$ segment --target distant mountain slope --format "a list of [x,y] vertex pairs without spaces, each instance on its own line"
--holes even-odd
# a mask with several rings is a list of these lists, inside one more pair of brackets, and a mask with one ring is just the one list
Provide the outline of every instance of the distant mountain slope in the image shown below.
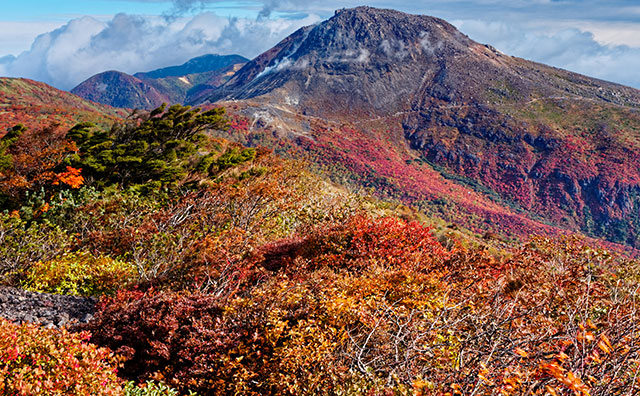
[[238,63],[217,71],[186,76],[186,78],[197,78],[198,84],[194,83],[192,87],[187,91],[183,101],[187,104],[200,103],[205,100],[220,86],[227,82],[237,71],[241,69],[244,63]]
[[114,107],[127,108],[149,109],[157,107],[164,102],[169,102],[168,96],[160,92],[153,86],[137,78],[122,72],[114,71],[108,71],[93,76],[76,87],[70,92],[88,100],[109,105]]
[[250,60],[238,55],[224,55],[210,54],[191,59],[182,65],[163,68],[147,72],[142,72],[134,74],[135,77],[142,79],[159,79],[169,77],[179,77],[194,74],[209,72],[224,69],[236,64],[243,64]]
[[6,129],[20,123],[24,124],[30,128],[41,127],[53,123],[57,123],[64,127],[70,127],[79,122],[89,121],[100,124],[110,124],[115,120],[126,115],[125,111],[94,103],[85,100],[67,92],[56,89],[43,83],[25,79],[5,78],[0,78],[0,135],[4,135]]
[[189,74],[177,77],[175,76],[153,79],[143,79],[144,82],[156,88],[159,92],[163,92],[169,99],[169,103],[176,103],[187,104],[199,99],[203,94],[208,96],[211,91],[226,82],[235,72],[241,68],[244,63],[239,63],[228,66],[221,69],[199,73]]
[[[640,247],[640,91],[503,54],[487,45],[478,44],[441,19],[367,7],[337,11],[335,16],[319,25],[302,28],[265,53],[250,62],[207,98],[209,102],[230,101],[249,127],[246,141],[301,148],[334,170],[338,165],[322,158],[332,157],[361,185],[372,187],[433,211],[446,211],[451,219],[488,207],[486,200],[496,203],[507,213],[631,245]],[[439,177],[464,189],[455,193],[443,189]],[[489,226],[476,219],[478,230]],[[504,224],[491,226],[505,231]],[[355,135],[359,144],[349,143]],[[378,159],[380,151],[390,154]],[[271,132],[260,132],[265,125]]]
[[207,55],[195,58],[180,66],[175,66],[144,73],[137,73],[132,76],[122,72],[110,71],[95,75],[74,88],[71,92],[86,99],[116,107],[128,108],[151,109],[156,107],[164,102],[171,103],[184,103],[192,101],[194,97],[199,99],[203,93],[208,95],[211,90],[225,82],[248,60],[243,57],[236,55],[223,56],[219,55]]

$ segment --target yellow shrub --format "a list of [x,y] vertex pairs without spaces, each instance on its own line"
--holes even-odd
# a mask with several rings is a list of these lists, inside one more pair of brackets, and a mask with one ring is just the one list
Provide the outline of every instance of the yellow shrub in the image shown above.
[[108,257],[98,257],[86,252],[65,254],[55,259],[34,264],[27,272],[23,285],[27,289],[33,291],[72,295],[95,296],[112,293],[128,284],[136,278],[136,271],[133,264]]

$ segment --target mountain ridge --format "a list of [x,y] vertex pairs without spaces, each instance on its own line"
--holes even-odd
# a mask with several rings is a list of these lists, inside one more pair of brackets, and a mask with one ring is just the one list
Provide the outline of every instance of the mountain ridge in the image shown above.
[[181,77],[189,74],[202,73],[226,68],[234,64],[245,63],[250,60],[239,55],[228,55],[208,54],[193,58],[181,65],[177,66],[171,66],[154,70],[147,72],[137,72],[132,76],[142,79],[156,79],[168,77]]
[[12,78],[0,77],[0,136],[8,129],[19,123],[23,124],[28,128],[39,128],[46,127],[52,124],[57,124],[63,127],[71,127],[78,122],[92,122],[104,125],[110,124],[126,115],[124,111],[104,105],[90,102],[68,92],[62,91],[41,82],[20,78]]

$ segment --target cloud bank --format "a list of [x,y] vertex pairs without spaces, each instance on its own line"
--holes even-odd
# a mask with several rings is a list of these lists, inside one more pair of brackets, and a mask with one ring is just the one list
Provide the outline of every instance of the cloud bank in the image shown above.
[[213,13],[206,12],[189,18],[145,17],[118,13],[109,22],[103,22],[91,17],[76,18],[61,27],[37,37],[30,49],[15,57],[0,57],[0,75],[15,77],[24,77],[46,82],[58,88],[68,90],[93,75],[108,70],[116,70],[131,73],[180,64],[194,57],[210,53],[225,54],[238,54],[252,58],[275,44],[300,27],[318,22],[321,18],[313,15],[298,19],[275,19],[261,20],[234,18],[222,18]]
[[559,30],[551,33],[529,30],[502,22],[490,22],[475,20],[452,21],[459,29],[474,39],[483,43],[488,43],[507,54],[547,64],[605,80],[612,81],[635,87],[640,88],[640,49],[624,45],[603,45],[596,41],[592,33],[573,28]]

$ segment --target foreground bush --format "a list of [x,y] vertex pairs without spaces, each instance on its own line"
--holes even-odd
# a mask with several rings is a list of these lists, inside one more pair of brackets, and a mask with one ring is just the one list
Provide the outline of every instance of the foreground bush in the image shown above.
[[112,354],[107,350],[88,343],[88,333],[71,334],[64,330],[60,331],[44,329],[32,324],[16,325],[0,318],[0,395],[39,396],[70,395],[122,395],[120,380],[116,377],[115,360]]
[[94,340],[103,345],[107,345],[126,360],[121,373],[131,379],[144,380],[153,377],[166,379],[169,385],[200,391],[210,389],[208,382],[223,381],[216,367],[224,364],[222,360],[239,334],[230,334],[221,321],[225,309],[216,297],[197,294],[193,294],[121,292],[115,296],[102,301],[95,319],[86,326],[94,335]]
[[133,265],[123,261],[102,256],[96,257],[86,252],[65,254],[55,259],[35,263],[27,272],[23,284],[25,288],[32,291],[85,296],[97,296],[107,293],[112,293],[119,289],[124,288],[136,278],[137,273]]
[[99,344],[109,346],[128,358],[122,374],[135,379],[160,378],[180,391],[197,390],[200,394],[281,395],[391,394],[408,395],[557,395],[600,396],[634,394],[640,391],[640,322],[637,308],[640,267],[636,262],[615,259],[605,251],[591,248],[575,240],[553,241],[538,237],[498,260],[482,248],[444,250],[418,225],[387,219],[354,218],[343,226],[305,237],[288,239],[261,249],[267,275],[236,295],[128,293],[105,301],[90,328]]

